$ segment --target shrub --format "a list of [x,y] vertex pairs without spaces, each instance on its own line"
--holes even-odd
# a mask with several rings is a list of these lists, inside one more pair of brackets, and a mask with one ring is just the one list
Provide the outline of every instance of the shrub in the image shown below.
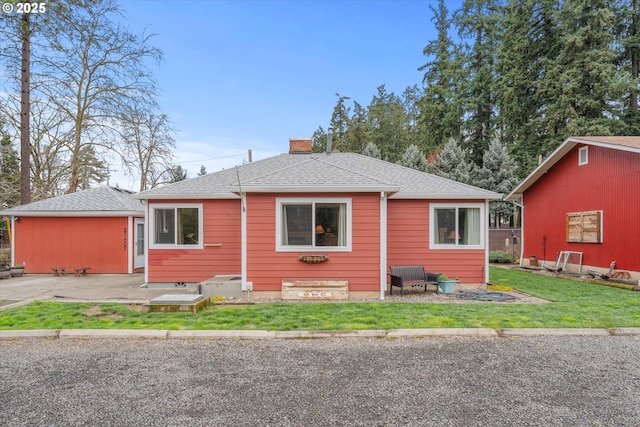
[[500,250],[496,250],[494,251],[490,251],[489,256],[489,262],[492,263],[513,263],[513,260],[512,256],[508,253],[504,251]]

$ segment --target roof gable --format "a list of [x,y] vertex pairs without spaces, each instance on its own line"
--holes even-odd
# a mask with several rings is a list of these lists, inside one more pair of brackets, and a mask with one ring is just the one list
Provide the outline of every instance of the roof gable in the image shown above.
[[523,193],[529,188],[541,177],[545,174],[577,145],[589,145],[598,146],[610,149],[640,153],[640,137],[626,136],[589,136],[585,137],[571,137],[567,139],[548,157],[517,186],[506,198],[506,200],[516,200],[521,198]]
[[133,198],[133,192],[115,187],[102,186],[55,197],[4,210],[0,214],[5,215],[38,216],[69,216],[73,215],[84,216],[95,215],[107,216],[144,215],[144,203],[139,200]]

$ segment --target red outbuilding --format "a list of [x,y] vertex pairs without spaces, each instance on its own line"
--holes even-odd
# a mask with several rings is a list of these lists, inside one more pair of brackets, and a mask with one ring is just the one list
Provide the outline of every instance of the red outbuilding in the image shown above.
[[604,271],[615,261],[616,270],[628,271],[632,278],[640,278],[640,137],[593,137],[571,137],[566,140],[507,196],[507,200],[520,201],[523,207],[523,263],[529,263],[533,256],[548,265],[555,266],[559,255],[562,251],[582,254],[582,272],[588,269]]
[[133,193],[116,187],[102,186],[35,202],[2,211],[0,215],[10,218],[11,242],[11,265],[25,265],[25,273],[51,273],[54,268],[60,273],[64,267],[66,273],[75,273],[75,269],[87,269],[87,273],[129,274],[144,269],[144,203],[132,197]]

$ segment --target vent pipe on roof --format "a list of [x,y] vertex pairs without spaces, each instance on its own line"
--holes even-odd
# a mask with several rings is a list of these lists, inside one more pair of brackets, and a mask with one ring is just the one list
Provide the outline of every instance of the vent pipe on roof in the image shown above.
[[332,142],[333,132],[333,128],[329,127],[328,129],[326,147],[326,153],[328,154],[332,152]]

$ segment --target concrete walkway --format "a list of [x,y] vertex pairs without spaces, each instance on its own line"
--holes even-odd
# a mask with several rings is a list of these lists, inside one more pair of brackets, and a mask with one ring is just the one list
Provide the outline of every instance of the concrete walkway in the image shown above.
[[165,294],[176,294],[193,293],[193,289],[189,290],[184,288],[144,288],[144,274],[97,274],[77,277],[73,275],[59,276],[40,274],[26,274],[21,277],[13,277],[9,279],[0,279],[0,310],[11,308],[38,300],[67,299],[74,300],[107,301],[117,300],[135,302],[146,302],[152,299]]

